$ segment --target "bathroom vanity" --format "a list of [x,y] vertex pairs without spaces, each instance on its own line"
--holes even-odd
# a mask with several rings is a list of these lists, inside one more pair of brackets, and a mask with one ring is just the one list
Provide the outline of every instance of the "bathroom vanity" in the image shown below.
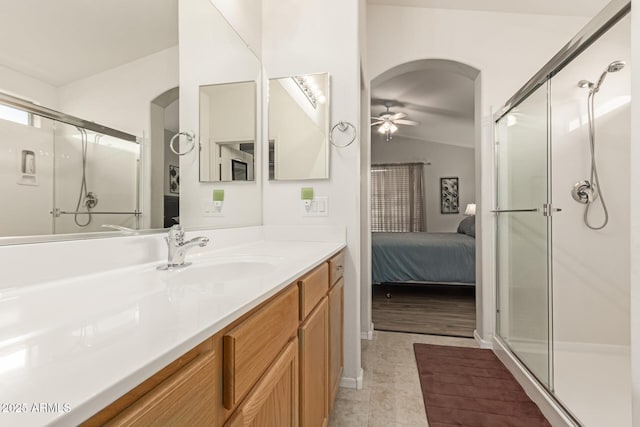
[[[232,230],[205,232],[220,249],[209,248],[189,255],[192,266],[171,271],[156,271],[157,262],[39,285],[3,290],[3,310],[10,315],[17,306],[32,323],[23,327],[33,333],[15,336],[15,355],[24,349],[25,364],[0,373],[0,381],[10,387],[0,391],[0,400],[22,402],[61,402],[67,406],[51,413],[3,414],[1,420],[26,425],[188,425],[233,426],[264,425],[325,426],[343,373],[344,241],[274,241],[268,239],[253,241],[261,227],[247,229],[246,241]],[[240,244],[225,246],[223,232],[233,236]]]
[[327,424],[331,404],[335,397],[342,369],[343,254],[339,253],[298,279],[266,301],[234,321],[217,333],[169,364],[153,376],[89,419],[83,425],[141,426],[174,424],[187,425],[236,426],[263,425],[264,420],[269,420],[269,425],[290,426],[323,426]]

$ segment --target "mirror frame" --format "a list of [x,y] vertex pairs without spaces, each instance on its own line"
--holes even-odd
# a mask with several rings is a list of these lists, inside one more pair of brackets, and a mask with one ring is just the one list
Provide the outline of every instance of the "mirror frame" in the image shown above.
[[311,73],[274,77],[266,79],[267,93],[269,89],[270,80],[278,80],[303,76],[327,75],[327,80],[328,90],[326,96],[327,115],[326,126],[326,138],[327,152],[326,177],[320,178],[307,178],[285,179],[269,179],[268,173],[269,161],[269,144],[270,142],[269,133],[270,94],[267,95],[268,102],[266,104],[266,122],[264,127],[266,130],[264,137],[266,145],[266,150],[264,150],[266,154],[265,159],[267,167],[266,172],[266,180],[271,183],[283,182],[282,183],[302,181],[325,181],[331,179],[331,145],[330,138],[332,110],[331,106],[332,78],[330,72],[313,72]]

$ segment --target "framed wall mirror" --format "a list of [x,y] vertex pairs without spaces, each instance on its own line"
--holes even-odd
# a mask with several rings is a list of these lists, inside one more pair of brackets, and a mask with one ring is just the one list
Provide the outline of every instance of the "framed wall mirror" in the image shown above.
[[330,124],[330,78],[328,73],[286,77],[269,80],[268,134],[269,180],[304,180],[329,178],[329,140],[328,136]]
[[199,157],[200,182],[220,182],[251,181],[255,180],[256,81],[200,86],[199,95],[200,108],[199,113],[199,142],[200,146]]

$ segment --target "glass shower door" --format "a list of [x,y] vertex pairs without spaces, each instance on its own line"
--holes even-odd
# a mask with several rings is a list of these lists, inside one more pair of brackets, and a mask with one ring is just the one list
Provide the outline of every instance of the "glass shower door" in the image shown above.
[[549,149],[548,83],[540,87],[498,121],[496,127],[497,193],[497,282],[498,295],[497,330],[499,335],[512,351],[542,383],[551,389],[552,379],[549,295],[549,259],[550,219],[544,214],[549,198]]

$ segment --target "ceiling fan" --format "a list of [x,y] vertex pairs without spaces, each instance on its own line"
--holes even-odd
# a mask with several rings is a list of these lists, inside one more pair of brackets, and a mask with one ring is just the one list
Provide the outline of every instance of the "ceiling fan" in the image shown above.
[[398,125],[404,125],[415,126],[420,123],[406,119],[408,115],[405,113],[395,113],[390,111],[391,105],[385,104],[386,110],[378,117],[372,117],[371,127],[378,126],[378,132],[386,135],[386,141],[390,141],[392,138],[392,134],[398,130]]

